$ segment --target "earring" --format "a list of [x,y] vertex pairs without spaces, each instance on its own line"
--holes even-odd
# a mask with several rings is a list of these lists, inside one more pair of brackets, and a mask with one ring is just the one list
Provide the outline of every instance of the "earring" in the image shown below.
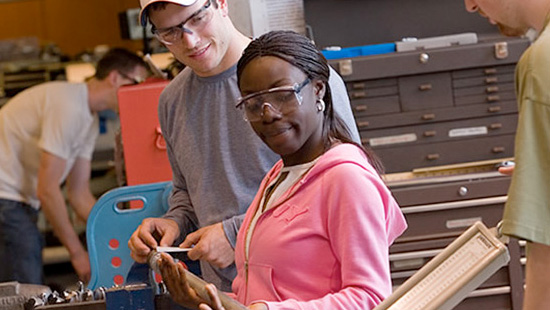
[[316,107],[318,112],[324,112],[325,108],[325,103],[322,99],[318,99],[316,102]]

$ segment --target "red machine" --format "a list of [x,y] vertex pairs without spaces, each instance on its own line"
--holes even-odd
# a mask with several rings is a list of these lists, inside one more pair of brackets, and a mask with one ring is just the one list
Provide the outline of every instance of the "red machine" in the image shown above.
[[160,129],[157,110],[159,96],[169,81],[165,80],[153,80],[134,86],[122,87],[118,93],[120,122],[126,172],[127,185],[134,185],[172,180],[172,174],[166,152],[166,146]]

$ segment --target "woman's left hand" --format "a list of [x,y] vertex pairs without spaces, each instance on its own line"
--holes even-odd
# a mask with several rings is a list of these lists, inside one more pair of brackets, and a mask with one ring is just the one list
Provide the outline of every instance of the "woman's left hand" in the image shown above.
[[196,309],[198,309],[200,304],[208,302],[200,297],[194,289],[190,287],[186,277],[183,265],[175,262],[171,256],[162,252],[159,264],[159,269],[161,273],[164,284],[165,283],[172,298],[175,302],[185,307]]
[[[219,298],[216,287],[212,284],[209,284],[205,286],[205,287],[210,298],[212,303],[211,305],[204,303],[200,305],[199,304],[199,309],[202,310],[225,310],[225,309],[222,305],[221,301]],[[247,308],[251,310],[268,310],[267,306],[263,303],[256,303],[251,305]]]

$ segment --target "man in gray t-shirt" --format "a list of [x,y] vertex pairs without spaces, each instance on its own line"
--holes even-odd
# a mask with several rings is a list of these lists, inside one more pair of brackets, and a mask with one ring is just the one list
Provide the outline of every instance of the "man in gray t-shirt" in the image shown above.
[[[129,241],[132,257],[139,262],[145,262],[150,249],[158,245],[165,246],[176,244],[185,247],[195,246],[187,255],[192,259],[200,259],[203,277],[223,290],[229,291],[235,274],[233,247],[246,210],[251,202],[264,175],[279,158],[261,142],[235,105],[240,94],[237,85],[236,64],[250,40],[235,28],[228,16],[227,0],[187,0],[167,1],[141,0],[142,9],[140,17],[143,26],[149,20],[153,25],[153,31],[158,39],[165,44],[178,60],[187,66],[165,89],[160,97],[159,110],[159,119],[166,142],[168,155],[173,173],[173,191],[169,201],[170,209],[163,218],[145,219]],[[343,80],[332,70],[330,85],[336,111],[347,124],[355,141],[360,142]],[[158,243],[151,235],[156,232],[163,237]]]

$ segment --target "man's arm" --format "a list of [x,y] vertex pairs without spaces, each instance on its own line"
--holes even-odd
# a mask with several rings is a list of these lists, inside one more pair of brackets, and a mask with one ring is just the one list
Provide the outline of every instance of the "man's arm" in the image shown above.
[[77,158],[74,165],[69,174],[67,180],[67,189],[68,199],[71,206],[75,211],[79,218],[86,221],[90,212],[96,201],[96,199],[90,191],[90,183],[89,185],[91,170],[91,165],[90,160],[82,158]]
[[330,68],[329,84],[331,91],[332,99],[334,110],[338,116],[342,119],[347,126],[350,132],[352,140],[360,145],[361,143],[360,135],[355,121],[346,87],[344,82],[338,73],[331,67]]
[[46,218],[52,227],[54,232],[61,242],[68,250],[71,258],[71,262],[80,279],[87,282],[90,278],[91,271],[88,255],[81,243],[77,235],[69,218],[66,203],[59,184],[67,161],[46,151],[42,151],[41,154],[38,176],[37,194],[41,204],[42,209]]

